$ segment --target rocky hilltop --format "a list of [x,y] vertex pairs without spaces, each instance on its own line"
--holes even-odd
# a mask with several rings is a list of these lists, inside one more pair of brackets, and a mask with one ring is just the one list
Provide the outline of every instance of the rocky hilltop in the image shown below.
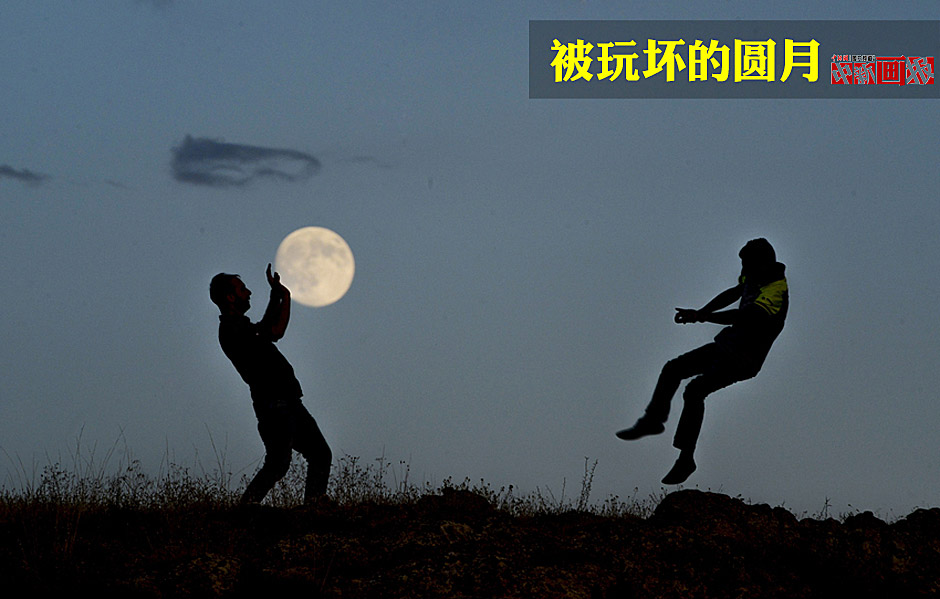
[[702,598],[919,597],[940,595],[940,509],[918,510],[890,525],[867,512],[839,520],[798,519],[786,509],[753,504],[719,494],[684,489],[665,496],[650,517],[602,516],[582,511],[515,517],[469,490],[446,490],[409,503],[340,505],[328,501],[313,507],[286,509],[264,507],[190,510],[172,516],[153,510],[101,510],[75,515],[51,508],[20,514],[8,510],[0,519],[0,573],[8,588],[27,589],[40,596],[89,592],[99,596],[144,597],[279,597],[372,598],[458,597]]

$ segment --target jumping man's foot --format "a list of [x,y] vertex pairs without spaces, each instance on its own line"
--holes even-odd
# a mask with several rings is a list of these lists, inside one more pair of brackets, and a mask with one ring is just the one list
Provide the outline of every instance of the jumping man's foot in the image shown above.
[[624,440],[635,440],[645,436],[659,434],[664,431],[664,426],[662,423],[651,421],[641,418],[633,427],[621,430],[616,433],[617,437]]
[[696,464],[691,456],[684,456],[680,455],[673,467],[662,480],[662,484],[671,485],[681,484],[686,481],[691,474],[696,470]]

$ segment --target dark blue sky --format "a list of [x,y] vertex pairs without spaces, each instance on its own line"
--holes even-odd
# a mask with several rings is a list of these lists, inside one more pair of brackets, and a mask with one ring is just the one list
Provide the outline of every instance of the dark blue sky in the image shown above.
[[[229,467],[251,474],[262,454],[247,389],[217,346],[217,311],[208,298],[208,281],[218,271],[236,272],[263,298],[264,268],[287,233],[305,225],[325,226],[343,235],[356,257],[356,279],[344,299],[320,310],[296,306],[282,349],[295,366],[309,406],[337,454],[408,461],[416,479],[483,478],[495,485],[578,493],[585,457],[597,461],[594,497],[655,493],[675,455],[668,435],[627,445],[612,435],[640,415],[664,361],[711,339],[718,327],[673,325],[674,306],[698,307],[736,281],[739,249],[751,237],[766,236],[788,268],[792,302],[789,321],[759,376],[710,398],[692,486],[815,512],[829,499],[836,509],[871,509],[888,516],[939,502],[937,331],[931,300],[939,295],[937,101],[866,100],[528,100],[528,19],[938,19],[937,2],[800,2],[764,7],[748,2],[667,2],[660,5],[590,2],[474,3],[402,2],[379,9],[373,3],[127,2],[106,3],[6,2],[0,10],[0,166],[0,235],[2,288],[0,442],[7,470],[69,453],[80,434],[84,445],[110,446],[118,439],[154,470],[163,458],[214,467],[210,437],[225,453]],[[290,177],[262,177],[242,185],[206,185],[174,175],[173,153],[188,137],[284,151]]]

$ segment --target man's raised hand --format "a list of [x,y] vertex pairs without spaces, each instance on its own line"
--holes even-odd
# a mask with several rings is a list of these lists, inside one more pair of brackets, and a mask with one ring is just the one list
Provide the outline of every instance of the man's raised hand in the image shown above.
[[267,265],[266,274],[267,280],[272,290],[276,290],[282,293],[287,292],[287,288],[283,286],[280,281],[280,275],[276,272],[272,272],[272,266],[270,263]]
[[674,319],[676,323],[682,324],[699,322],[699,314],[698,310],[692,309],[676,308],[676,313]]

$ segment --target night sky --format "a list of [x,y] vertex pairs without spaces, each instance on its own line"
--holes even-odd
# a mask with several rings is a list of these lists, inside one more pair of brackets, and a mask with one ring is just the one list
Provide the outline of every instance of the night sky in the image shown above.
[[656,494],[676,454],[670,443],[681,398],[663,435],[628,444],[613,437],[642,413],[664,361],[709,341],[721,327],[673,324],[674,307],[699,307],[737,281],[739,248],[752,237],[767,237],[787,267],[791,302],[788,322],[758,376],[710,396],[696,460],[699,469],[685,485],[802,511],[868,509],[888,518],[940,503],[938,322],[933,305],[940,294],[938,106],[936,100],[530,100],[528,96],[528,23],[530,19],[939,19],[937,2],[797,2],[765,6],[735,1],[632,3],[575,2],[477,3],[428,2],[364,3],[131,0],[92,3],[12,0],[0,6],[0,280],[5,317],[0,324],[0,482],[11,487],[50,461],[70,462],[77,443],[102,458],[113,445],[156,473],[166,461],[215,469],[217,449],[237,476],[253,473],[263,455],[248,390],[217,345],[218,311],[208,298],[209,278],[221,271],[238,273],[255,294],[251,318],[261,318],[266,288],[264,271],[285,235],[303,226],[324,226],[342,235],[355,254],[356,276],[346,297],[326,308],[293,307],[291,324],[279,347],[292,363],[333,454],[408,463],[411,481],[437,484],[450,477],[577,497],[586,460],[597,461],[592,498]]

